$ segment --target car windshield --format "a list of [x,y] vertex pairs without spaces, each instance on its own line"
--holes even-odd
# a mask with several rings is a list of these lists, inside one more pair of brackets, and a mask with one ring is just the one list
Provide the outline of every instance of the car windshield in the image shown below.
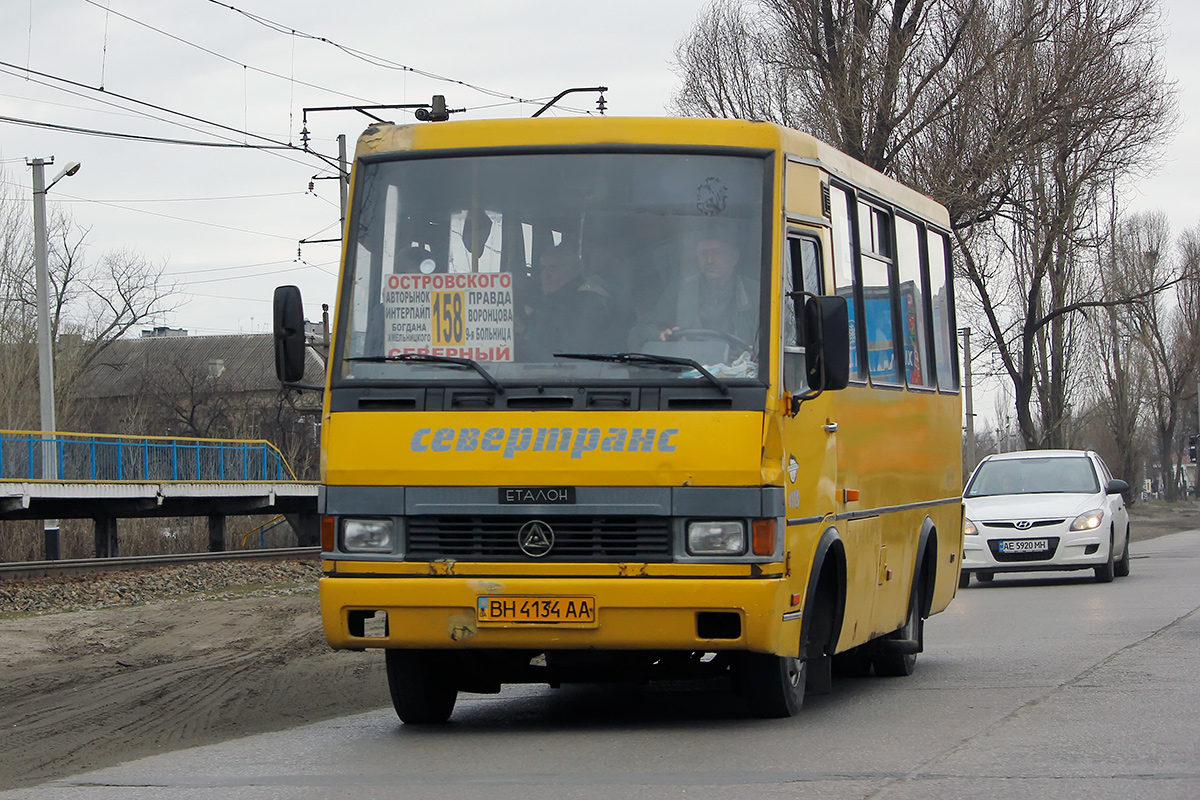
[[[364,159],[356,180],[338,328],[337,380],[480,381],[479,371],[449,359],[474,360],[499,382],[613,380],[662,382],[757,379],[767,337],[761,329],[768,300],[763,229],[770,162],[759,155],[575,152]],[[610,355],[631,353],[670,358],[580,358],[581,354]],[[442,359],[414,359],[413,353]]]
[[1090,459],[1084,456],[1076,457],[1059,457],[1007,459],[987,461],[980,465],[964,496],[977,497],[1000,495],[1057,493],[1098,493],[1100,488],[1095,470]]

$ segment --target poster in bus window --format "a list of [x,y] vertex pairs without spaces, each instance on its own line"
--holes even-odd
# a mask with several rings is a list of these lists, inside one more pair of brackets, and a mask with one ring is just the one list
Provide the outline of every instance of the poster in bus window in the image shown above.
[[904,307],[905,345],[905,361],[907,368],[909,385],[924,386],[922,364],[919,343],[918,310],[913,283],[909,282],[902,285],[902,299]]
[[866,326],[868,369],[871,377],[887,382],[900,382],[895,355],[894,342],[892,326],[890,289],[885,287],[864,287],[864,306]]
[[418,353],[465,358],[481,361],[513,361],[514,324],[512,275],[508,273],[452,273],[448,274],[390,274],[385,277],[382,301],[385,327],[385,351],[387,355]]

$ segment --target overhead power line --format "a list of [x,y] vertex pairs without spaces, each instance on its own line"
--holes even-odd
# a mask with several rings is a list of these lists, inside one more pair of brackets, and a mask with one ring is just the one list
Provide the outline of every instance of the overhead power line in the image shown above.
[[24,126],[117,139],[158,143],[207,147],[262,150],[300,150],[286,145],[264,145],[229,142],[208,142],[141,135],[98,130],[5,116],[0,115],[0,121]]
[[[282,23],[251,13],[219,0],[208,0],[213,4],[227,9],[245,17],[260,25],[281,34],[312,40],[329,45],[356,59],[377,67],[408,72],[437,81],[458,85],[491,96],[511,100],[520,103],[541,103],[541,100],[522,98],[503,92],[445,76],[400,63],[341,44],[326,37],[304,32]],[[93,0],[85,0],[94,5],[99,5]]]
[[[291,150],[308,153],[321,160],[330,166],[338,168],[336,159],[258,134],[242,130],[217,122],[118,93],[106,90],[52,74],[26,68],[0,60],[0,67],[21,71],[64,84],[115,98],[243,136],[257,139],[275,146],[270,147],[233,142],[229,145],[244,149],[277,150]],[[140,139],[146,141],[159,141],[154,137],[143,137],[130,134],[116,134],[115,138]],[[74,132],[100,134],[88,129],[81,129]],[[183,144],[194,144],[191,142],[176,140],[168,143]],[[194,143],[199,146],[219,146],[214,144]],[[60,126],[60,129],[67,130],[67,126]],[[36,127],[45,127],[42,123]],[[212,135],[221,136],[218,132]],[[23,121],[26,125],[31,121]]]
[[220,59],[254,72],[287,81],[291,81],[310,88],[340,96],[364,102],[372,103],[376,101],[292,78],[284,75],[250,65],[179,36],[168,32],[130,16],[116,11],[112,11],[94,0],[84,0],[84,2],[111,13],[132,23],[148,29],[173,40],[199,50]]
[[61,197],[129,211],[142,214],[146,214],[167,219],[218,228],[231,231],[290,241],[294,241],[294,237],[224,225],[217,223],[208,222],[142,209],[126,206],[115,203],[91,200],[63,193],[59,193]]

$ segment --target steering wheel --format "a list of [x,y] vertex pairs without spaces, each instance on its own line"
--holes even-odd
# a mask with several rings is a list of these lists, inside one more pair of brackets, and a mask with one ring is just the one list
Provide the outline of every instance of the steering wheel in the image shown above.
[[666,341],[678,341],[690,338],[713,339],[725,341],[742,352],[753,352],[753,346],[737,336],[713,329],[682,329],[673,332],[666,337]]

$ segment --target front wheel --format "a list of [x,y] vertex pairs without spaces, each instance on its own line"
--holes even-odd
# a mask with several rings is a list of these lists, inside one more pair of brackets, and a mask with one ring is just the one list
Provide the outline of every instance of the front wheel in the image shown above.
[[1116,577],[1127,577],[1130,573],[1130,554],[1129,549],[1130,545],[1128,528],[1127,527],[1123,553],[1120,559],[1115,564],[1114,571]]
[[449,719],[456,702],[458,689],[452,662],[449,656],[438,652],[386,649],[385,654],[386,672],[393,705],[400,720],[407,724],[431,724],[444,723]]
[[1107,560],[1104,564],[1094,568],[1095,578],[1097,582],[1106,583],[1112,582],[1115,576],[1115,568],[1114,555],[1113,551],[1115,544],[1113,535],[1110,530],[1110,543]]
[[781,718],[793,716],[800,710],[804,699],[806,680],[806,662],[798,658],[786,657],[756,653],[743,653],[734,668],[735,687],[753,715],[762,718]]
[[970,583],[970,573],[966,570],[961,570],[958,583],[958,588],[967,588]]

